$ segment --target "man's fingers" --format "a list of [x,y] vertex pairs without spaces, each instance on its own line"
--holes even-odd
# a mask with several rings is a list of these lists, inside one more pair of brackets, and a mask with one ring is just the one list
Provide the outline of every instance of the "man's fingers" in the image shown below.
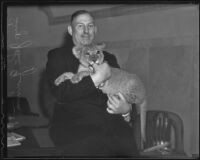
[[120,92],[117,94],[120,98],[121,99],[124,101],[125,101],[125,99],[122,93]]
[[110,110],[114,110],[115,108],[112,102],[108,100],[107,103],[107,105]]
[[115,111],[111,110],[108,106],[107,109],[106,109],[108,113],[113,114],[114,112]]
[[110,101],[110,103],[114,105],[115,106],[116,106],[118,102],[116,97],[114,96],[108,96],[108,101]]
[[109,107],[113,105],[111,103],[108,99],[107,104],[108,108]]

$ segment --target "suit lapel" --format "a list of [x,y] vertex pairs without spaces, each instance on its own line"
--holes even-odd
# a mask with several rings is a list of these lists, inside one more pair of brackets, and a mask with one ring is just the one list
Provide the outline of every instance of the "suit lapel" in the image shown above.
[[70,69],[73,73],[77,73],[79,65],[80,64],[78,59],[74,56],[72,52],[72,48],[70,49],[69,47],[68,49],[64,51],[64,53],[66,61],[67,62],[69,63],[68,67],[70,67]]

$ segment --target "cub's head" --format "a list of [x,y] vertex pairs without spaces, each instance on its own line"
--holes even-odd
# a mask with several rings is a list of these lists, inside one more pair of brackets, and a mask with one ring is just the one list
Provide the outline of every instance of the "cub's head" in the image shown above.
[[105,46],[104,42],[103,44],[94,44],[86,46],[80,46],[82,47],[75,46],[73,49],[73,53],[77,59],[79,59],[80,62],[83,66],[88,67],[94,64],[94,63],[101,64],[103,61],[104,60],[103,49]]

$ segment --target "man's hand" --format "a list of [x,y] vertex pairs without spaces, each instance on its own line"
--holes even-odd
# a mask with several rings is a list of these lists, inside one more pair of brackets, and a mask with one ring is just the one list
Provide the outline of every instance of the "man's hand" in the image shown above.
[[113,114],[126,114],[130,112],[132,108],[132,105],[127,102],[124,97],[121,93],[116,94],[118,95],[108,95],[107,108],[108,113]]
[[106,62],[102,63],[101,65],[93,64],[94,74],[91,75],[91,77],[96,87],[97,86],[98,86],[103,82],[110,78],[111,74],[111,70],[109,66]]

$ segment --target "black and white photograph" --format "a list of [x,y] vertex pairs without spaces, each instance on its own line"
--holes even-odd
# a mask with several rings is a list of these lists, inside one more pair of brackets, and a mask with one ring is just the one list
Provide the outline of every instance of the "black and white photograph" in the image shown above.
[[2,32],[1,41],[1,75],[2,79],[1,88],[2,98],[1,109],[2,113],[1,120],[3,137],[1,147],[1,157],[7,158],[104,158],[153,159],[157,158],[192,159],[199,158],[199,4],[193,0],[189,3],[102,3],[97,4],[81,3],[27,3],[7,3],[3,1],[1,5],[3,15],[1,21]]

